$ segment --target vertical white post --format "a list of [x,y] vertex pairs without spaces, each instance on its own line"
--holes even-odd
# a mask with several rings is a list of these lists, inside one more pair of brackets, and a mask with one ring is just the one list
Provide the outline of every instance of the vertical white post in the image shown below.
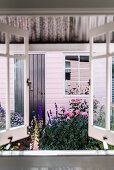
[[79,90],[79,94],[78,94],[79,96],[81,91],[80,90],[81,85],[80,87],[80,55],[78,53],[78,78],[79,88],[78,92]]
[[109,37],[109,32],[106,32],[106,130],[110,130],[110,68],[109,63],[110,65],[109,49],[110,40]]
[[90,56],[89,60],[90,64],[90,85],[89,89],[90,87],[89,93],[89,97],[90,95],[89,100],[89,125],[93,125],[93,62],[92,64],[93,60],[92,61],[93,53],[93,47],[92,49],[93,45],[93,38],[94,37],[90,36]]
[[28,50],[29,46],[28,48],[29,41],[28,36],[29,38],[29,35],[24,38],[25,52],[26,59],[24,61],[25,66],[24,69],[24,124],[28,126],[29,124],[29,86],[27,86],[27,78],[29,78],[29,59],[28,52],[29,48]]
[[10,70],[9,61],[10,63],[9,56],[9,35],[7,32],[6,37],[6,48],[7,62],[7,100],[6,115],[6,129],[7,131],[10,127]]

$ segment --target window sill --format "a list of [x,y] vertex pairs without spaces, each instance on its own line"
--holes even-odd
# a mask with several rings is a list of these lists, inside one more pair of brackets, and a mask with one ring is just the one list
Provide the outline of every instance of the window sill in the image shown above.
[[89,95],[65,95],[66,99],[67,97],[70,98],[89,98]]
[[3,156],[100,156],[109,155],[113,155],[114,157],[114,150],[84,150],[86,151],[82,150],[77,151],[73,150],[62,150],[64,151],[58,150],[41,150],[35,151],[29,150],[31,151],[0,151],[0,157]]

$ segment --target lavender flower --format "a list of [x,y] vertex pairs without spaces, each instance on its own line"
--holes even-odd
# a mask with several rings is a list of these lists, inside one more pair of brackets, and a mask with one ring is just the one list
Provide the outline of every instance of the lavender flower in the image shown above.
[[51,121],[49,112],[47,110],[47,114],[49,119],[49,123],[51,124]]
[[58,108],[56,102],[55,104],[56,114],[56,118],[58,114]]
[[50,114],[52,117],[52,113],[50,109]]
[[38,105],[39,111],[39,120],[42,120],[42,111],[41,104]]
[[32,111],[32,115],[35,116],[35,111]]

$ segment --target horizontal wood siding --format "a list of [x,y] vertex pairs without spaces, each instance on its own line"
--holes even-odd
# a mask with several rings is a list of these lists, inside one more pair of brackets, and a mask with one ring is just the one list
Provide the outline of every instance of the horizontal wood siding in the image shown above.
[[[49,112],[51,108],[52,111],[54,115],[55,113],[55,105],[53,104],[57,103],[60,112],[61,106],[65,106],[67,109],[69,106],[69,101],[71,101],[72,97],[65,97],[64,86],[65,82],[64,78],[65,70],[64,66],[65,62],[64,57],[62,52],[48,52],[46,56],[46,120],[48,120],[47,113],[48,110]],[[83,98],[82,96],[81,98]]]

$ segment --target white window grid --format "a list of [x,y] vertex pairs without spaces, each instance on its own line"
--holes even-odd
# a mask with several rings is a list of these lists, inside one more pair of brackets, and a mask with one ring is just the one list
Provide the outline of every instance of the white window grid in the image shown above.
[[[66,58],[67,55],[76,56],[78,57],[78,68],[72,68],[72,70],[78,70],[78,80],[77,81],[73,81],[71,82],[75,82],[79,83],[78,92],[79,90],[79,95],[75,94],[75,95],[70,94],[72,95],[68,94],[68,95],[65,94],[66,97],[72,97],[70,96],[75,97],[79,97],[83,96],[84,97],[88,97],[88,94],[80,94],[81,89],[80,88],[80,84],[83,83],[88,83],[89,81],[90,80],[86,81],[82,81],[80,77],[80,70],[89,70],[89,66],[88,68],[80,68],[80,56],[84,56],[84,55],[89,57],[89,54],[85,54],[81,53],[83,54],[79,53],[81,54],[75,54],[77,53],[73,54],[72,53],[70,54],[66,54],[65,57],[65,63],[67,61]],[[68,89],[66,86],[67,84],[65,79],[64,78],[65,82],[65,89],[64,90],[66,94],[66,89]],[[65,66],[65,70],[69,69],[70,68],[66,68]]]

